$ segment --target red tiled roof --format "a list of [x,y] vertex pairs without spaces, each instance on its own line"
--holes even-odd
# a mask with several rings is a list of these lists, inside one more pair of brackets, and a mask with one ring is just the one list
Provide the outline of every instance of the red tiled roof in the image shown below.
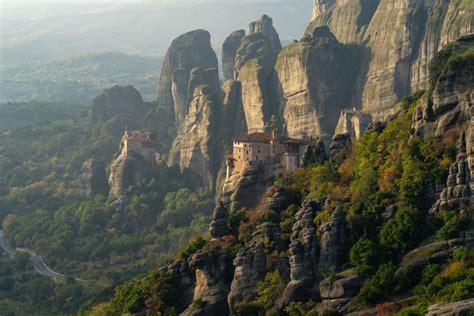
[[309,143],[310,139],[296,139],[284,136],[279,135],[276,139],[273,138],[273,133],[270,132],[266,133],[260,132],[256,132],[258,133],[252,133],[235,138],[234,141],[243,142],[269,143],[270,142],[275,140],[279,142],[282,143],[293,143],[304,144]]

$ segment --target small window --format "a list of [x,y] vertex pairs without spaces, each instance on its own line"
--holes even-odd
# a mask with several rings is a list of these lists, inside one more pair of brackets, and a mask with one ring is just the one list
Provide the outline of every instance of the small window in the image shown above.
[[258,156],[256,156],[256,160],[259,160]]

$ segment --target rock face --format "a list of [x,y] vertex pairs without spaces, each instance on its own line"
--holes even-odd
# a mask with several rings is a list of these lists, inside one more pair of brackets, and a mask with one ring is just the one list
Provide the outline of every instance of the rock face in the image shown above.
[[126,196],[126,192],[129,187],[140,182],[145,179],[150,175],[150,170],[152,167],[141,155],[134,152],[130,152],[126,153],[121,153],[113,159],[109,179],[110,191],[109,198],[115,200],[119,200]]
[[273,25],[273,21],[268,15],[263,15],[261,19],[257,21],[253,22],[249,25],[249,33],[252,34],[257,33],[261,33],[270,39],[271,46],[276,53],[282,48],[279,36],[276,30]]
[[242,103],[242,91],[241,82],[233,80],[229,80],[224,83],[222,87],[223,93],[223,109],[222,122],[225,122],[225,126],[221,130],[221,137],[225,139],[230,141],[233,137],[246,134],[247,129],[245,115]]
[[210,222],[209,232],[212,238],[219,238],[224,236],[228,234],[229,233],[229,229],[227,223],[228,213],[222,202],[220,202],[218,206],[214,209],[211,224]]
[[339,270],[344,261],[345,247],[347,243],[346,236],[345,215],[343,209],[338,207],[332,214],[328,222],[320,228],[321,236],[321,246],[319,262],[319,267],[321,271],[335,272]]
[[316,233],[317,228],[314,223],[314,219],[316,212],[321,211],[324,205],[324,201],[305,201],[300,210],[295,214],[296,221],[292,229],[291,242],[289,249],[290,257],[290,281],[286,287],[282,297],[281,304],[283,307],[292,301],[304,301],[310,299],[315,295],[312,288],[314,283],[319,276],[319,268],[318,264],[319,258],[319,248]]
[[439,316],[470,315],[474,309],[474,298],[466,299],[466,300],[449,303],[438,303],[433,305],[428,308],[427,316]]
[[184,120],[188,110],[188,99],[193,96],[194,89],[188,89],[191,72],[194,68],[199,67],[203,69],[213,68],[217,69],[218,65],[217,57],[211,46],[210,39],[210,34],[204,30],[196,30],[184,34],[175,39],[168,50],[164,60],[161,72],[159,87],[157,91],[157,99],[159,105],[173,107],[175,111],[176,124],[178,125]]
[[268,222],[262,224],[257,227],[253,234],[251,241],[246,244],[238,253],[234,261],[234,276],[228,297],[228,303],[231,310],[239,303],[246,303],[250,302],[256,298],[258,290],[257,283],[264,279],[266,272],[272,269],[267,259],[267,254],[273,251],[282,249],[282,242],[280,236],[279,228],[275,223]]
[[357,295],[359,290],[362,285],[362,279],[357,275],[351,275],[353,276],[343,277],[334,281],[329,278],[324,279],[319,285],[320,295],[322,299],[332,299],[351,298]]
[[382,118],[385,111],[389,109],[404,96],[416,91],[427,87],[429,72],[428,62],[446,43],[454,41],[461,36],[474,32],[474,4],[465,2],[440,0],[433,1],[425,0],[360,0],[348,1],[344,0],[328,1],[316,0],[314,6],[313,21],[308,29],[307,34],[312,32],[315,27],[327,24],[338,40],[344,43],[357,43],[368,48],[366,63],[367,73],[363,75],[362,79],[366,79],[360,91],[360,103],[365,111],[370,112],[374,117]]
[[309,145],[306,149],[303,154],[303,166],[307,166],[311,164],[323,164],[327,159],[324,143],[321,139],[317,139],[316,143],[313,145]]
[[350,152],[352,144],[350,135],[348,134],[336,134],[333,138],[330,145],[329,154],[330,159],[336,163],[340,163],[347,157]]
[[113,87],[106,89],[99,95],[95,97],[92,101],[90,117],[92,123],[103,122],[107,121],[118,114],[141,114],[145,109],[143,99],[139,92],[133,86],[121,86],[117,85]]
[[455,249],[462,247],[472,248],[474,245],[474,238],[470,237],[471,238],[460,238],[444,241],[432,243],[415,249],[406,254],[403,258],[399,268],[396,273],[396,275],[408,270],[421,274],[421,272],[428,264],[438,264],[446,262],[452,255]]
[[272,107],[274,78],[273,68],[275,64],[276,57],[281,47],[280,41],[277,33],[273,26],[273,23],[270,17],[264,15],[261,20],[251,23],[250,26],[249,34],[242,39],[239,49],[237,50],[234,67],[234,77],[241,82],[242,88],[242,99],[245,115],[247,128],[249,133],[265,131],[265,126],[269,116],[277,110]]
[[186,316],[195,315],[193,316],[220,315],[228,315],[229,309],[226,298],[230,281],[229,276],[232,276],[230,258],[226,251],[219,251],[215,253],[199,251],[188,258],[188,264],[191,272],[194,276],[195,284],[194,283],[193,302],[181,315]]
[[260,165],[250,165],[240,172],[233,172],[232,174],[225,182],[222,189],[222,201],[229,211],[237,211],[243,208],[252,208],[258,203],[267,190],[273,183],[275,177],[281,170],[281,162],[267,161]]
[[291,137],[299,138],[312,136],[317,137],[324,134],[333,135],[342,108],[350,105],[354,87],[354,82],[359,71],[357,49],[351,49],[338,42],[327,27],[315,28],[312,34],[299,42],[287,46],[279,53],[275,68],[279,89],[279,104],[280,110],[285,120],[286,133]]
[[364,133],[372,121],[371,115],[354,109],[352,110],[343,110],[340,115],[335,131],[335,135],[342,134],[348,134],[354,139],[359,139]]
[[90,197],[99,194],[106,196],[109,190],[106,173],[106,166],[104,161],[93,159],[89,159],[84,162],[82,166],[80,178],[81,182],[81,194]]
[[474,204],[472,200],[472,194],[474,187],[474,154],[472,144],[471,142],[467,147],[467,141],[472,142],[474,134],[473,136],[472,126],[468,130],[469,136],[464,131],[461,135],[457,147],[457,155],[456,162],[451,165],[447,181],[447,186],[441,193],[440,197],[431,210],[432,213],[438,213],[444,211],[456,211],[460,213],[469,212]]
[[241,43],[242,39],[245,35],[245,30],[239,30],[233,32],[227,37],[222,46],[222,69],[225,82],[226,81],[231,79],[234,80],[234,68],[237,51]]
[[216,145],[214,139],[217,135],[220,114],[219,113],[219,93],[217,69],[213,68],[204,70],[200,68],[194,68],[190,77],[190,85],[195,86],[189,106],[188,113],[178,129],[178,134],[173,143],[169,156],[168,165],[179,165],[182,171],[188,169],[193,171],[199,175],[203,180],[203,184],[207,185],[213,190],[217,173],[217,167],[212,163],[219,160]]
[[422,105],[417,108],[414,114],[415,128],[420,133],[433,133],[437,136],[442,136],[450,129],[458,127],[464,130],[471,124],[472,110],[472,101],[474,98],[474,64],[468,60],[473,58],[474,36],[470,36],[463,38],[447,47],[436,56],[432,63],[432,68],[434,72],[431,75],[430,84],[426,96],[422,101]]

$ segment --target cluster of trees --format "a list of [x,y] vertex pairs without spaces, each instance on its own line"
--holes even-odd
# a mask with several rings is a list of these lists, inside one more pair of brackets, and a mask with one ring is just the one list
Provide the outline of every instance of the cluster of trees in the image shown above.
[[[0,221],[11,246],[27,248],[40,254],[52,269],[65,274],[75,276],[91,282],[90,286],[86,286],[78,297],[74,296],[74,304],[70,304],[70,299],[60,299],[55,303],[58,311],[76,311],[82,306],[87,306],[92,298],[98,295],[98,290],[120,284],[138,275],[143,274],[175,255],[177,246],[184,244],[192,237],[204,233],[207,229],[214,203],[212,193],[202,187],[199,178],[193,174],[183,174],[177,169],[160,164],[147,180],[129,188],[129,199],[125,208],[118,208],[101,195],[86,197],[80,194],[80,176],[83,162],[92,157],[106,161],[111,161],[121,139],[100,126],[91,126],[87,118],[77,114],[68,120],[57,120],[49,111],[55,105],[40,106],[37,110],[43,121],[13,128],[8,136],[0,137]],[[58,296],[48,294],[48,300],[31,292],[18,290],[11,293],[1,304],[8,302],[10,307],[18,302],[30,302],[39,311],[47,309]],[[70,293],[61,286],[45,278],[37,276],[15,281],[15,287],[28,286],[32,282],[44,283],[51,289],[43,293],[59,292]],[[160,151],[167,152],[171,136],[168,117],[163,115],[164,122],[157,129]],[[38,105],[38,103],[24,104],[16,109],[18,113]],[[25,266],[25,273],[34,274],[32,267]],[[3,280],[0,284],[11,285],[11,280]],[[155,113],[158,117],[164,113]]]

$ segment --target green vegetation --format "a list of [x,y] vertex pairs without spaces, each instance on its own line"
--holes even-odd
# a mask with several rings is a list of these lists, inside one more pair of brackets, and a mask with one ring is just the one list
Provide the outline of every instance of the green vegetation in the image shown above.
[[2,66],[0,68],[2,91],[0,95],[0,102],[11,101],[28,101],[32,99],[61,102],[66,102],[84,104],[106,87],[118,84],[125,85],[130,84],[139,90],[145,100],[152,100],[155,95],[156,85],[159,80],[159,76],[162,59],[155,57],[132,56],[121,53],[97,53],[45,61],[38,61]]
[[[194,174],[182,174],[177,168],[169,168],[161,162],[146,180],[129,188],[129,198],[122,207],[118,207],[102,195],[86,197],[81,192],[82,163],[91,157],[110,163],[121,139],[99,125],[91,126],[88,117],[81,116],[82,112],[62,104],[33,103],[22,103],[16,108],[10,104],[0,109],[12,116],[25,114],[27,120],[37,118],[42,121],[12,128],[9,135],[0,135],[0,221],[10,246],[26,248],[40,254],[53,270],[86,280],[86,283],[66,284],[57,284],[46,278],[36,275],[32,267],[26,264],[10,278],[0,277],[0,289],[7,290],[14,286],[15,290],[0,298],[0,314],[18,310],[28,314],[38,311],[61,312],[72,313],[91,304],[93,298],[105,300],[113,287],[139,275],[143,275],[176,255],[177,249],[192,237],[206,232],[214,202],[211,192],[201,186],[201,180]],[[166,113],[153,112],[157,125],[158,153],[163,156],[168,151],[173,133],[169,126],[173,124]],[[24,290],[34,285],[40,289],[44,286],[44,295],[48,295],[47,299],[33,291]],[[5,266],[15,269],[16,261],[5,258]]]

